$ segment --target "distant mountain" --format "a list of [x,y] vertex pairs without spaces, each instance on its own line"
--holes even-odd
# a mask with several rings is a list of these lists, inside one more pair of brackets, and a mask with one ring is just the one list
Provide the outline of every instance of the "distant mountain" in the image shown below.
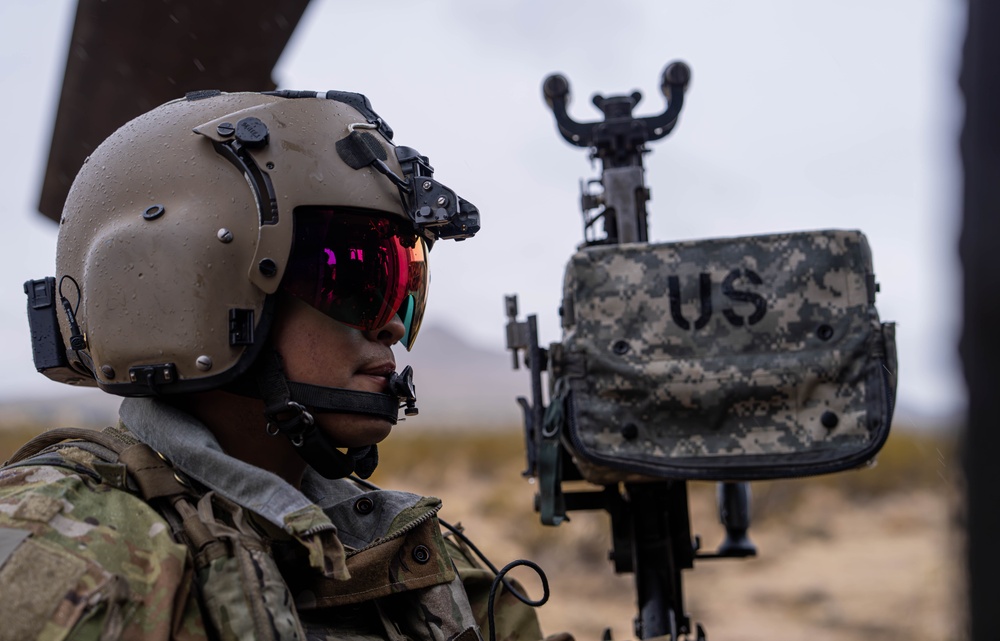
[[531,389],[526,369],[512,370],[510,353],[502,350],[503,339],[498,335],[496,350],[485,349],[471,345],[443,327],[427,327],[422,329],[412,352],[397,354],[398,366],[412,365],[420,415],[413,420],[414,426],[466,427],[471,429],[482,428],[515,427],[519,429],[522,423],[521,412],[515,400],[517,396],[527,396]]

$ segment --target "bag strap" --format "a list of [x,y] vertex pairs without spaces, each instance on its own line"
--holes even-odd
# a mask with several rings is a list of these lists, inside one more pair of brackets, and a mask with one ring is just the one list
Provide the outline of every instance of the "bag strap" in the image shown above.
[[139,494],[148,504],[161,497],[179,513],[194,553],[198,552],[215,539],[195,517],[196,510],[188,500],[198,498],[198,493],[176,473],[171,464],[147,445],[142,443],[130,444],[110,434],[82,428],[57,428],[38,435],[20,447],[3,466],[14,465],[37,455],[47,448],[67,440],[80,440],[100,445],[118,456],[117,464],[123,465],[138,487]]
[[33,438],[18,449],[3,465],[5,466],[20,462],[38,454],[45,449],[66,440],[76,439],[96,443],[119,455],[128,445],[110,435],[92,430],[79,428],[57,428],[43,433]]
[[560,438],[565,432],[567,415],[567,404],[570,392],[570,387],[567,377],[557,379],[549,405],[545,410],[542,428],[538,438],[538,452],[537,457],[539,484],[539,509],[542,523],[546,525],[558,525],[569,518],[566,515],[565,499],[561,489],[562,465]]
[[134,481],[142,498],[147,502],[160,498],[171,499],[181,496],[197,497],[190,484],[179,476],[167,459],[145,444],[137,442],[130,443],[112,434],[79,428],[57,428],[38,435],[20,447],[3,466],[12,465],[24,462],[52,446],[68,440],[83,441],[101,446],[114,454],[117,460],[104,460],[103,463],[125,468]]

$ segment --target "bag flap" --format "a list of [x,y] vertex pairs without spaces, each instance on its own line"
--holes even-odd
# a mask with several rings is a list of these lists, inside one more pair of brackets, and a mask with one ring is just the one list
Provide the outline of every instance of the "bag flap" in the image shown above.
[[570,379],[570,441],[577,454],[597,467],[611,469],[614,480],[622,480],[618,471],[686,478],[768,478],[825,472],[864,462],[882,445],[888,426],[888,384],[883,374],[887,351],[874,302],[876,288],[868,242],[860,231],[822,231],[662,244],[635,244],[583,249],[573,256],[566,271],[563,307],[564,341],[554,352],[553,375]]

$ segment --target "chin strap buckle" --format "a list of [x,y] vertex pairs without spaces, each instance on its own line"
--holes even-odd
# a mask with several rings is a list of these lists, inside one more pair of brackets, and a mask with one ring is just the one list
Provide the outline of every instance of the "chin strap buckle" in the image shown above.
[[414,416],[420,413],[416,405],[415,387],[413,383],[413,371],[411,366],[407,365],[401,372],[392,374],[389,379],[389,392],[399,398],[400,402],[400,407],[404,407],[404,414],[407,416]]
[[266,428],[268,434],[275,436],[279,434],[285,434],[296,447],[300,447],[303,443],[303,433],[315,424],[314,416],[302,404],[292,401],[286,401],[283,406],[276,410],[268,410],[264,412],[268,422]]

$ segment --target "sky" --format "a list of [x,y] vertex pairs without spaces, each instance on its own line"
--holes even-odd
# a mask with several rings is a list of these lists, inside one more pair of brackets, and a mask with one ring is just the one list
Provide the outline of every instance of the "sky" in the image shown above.
[[[681,2],[522,1],[472,2],[457,0],[350,3],[313,0],[273,75],[280,88],[363,92],[396,132],[395,141],[428,155],[439,180],[481,209],[483,230],[471,241],[438,243],[431,256],[432,284],[425,325],[445,326],[476,346],[504,349],[504,294],[519,293],[521,313],[538,313],[542,343],[560,339],[557,311],[565,263],[582,237],[578,181],[598,176],[585,150],[569,146],[558,134],[540,93],[542,80],[553,71],[565,74],[571,85],[570,115],[585,122],[600,119],[590,95],[643,92],[639,116],[662,112],[659,75],[669,61],[688,62],[694,75],[678,126],[645,157],[652,241],[668,241],[829,228],[860,229],[868,236],[881,289],[877,304],[882,319],[896,321],[899,362],[898,416],[916,422],[951,417],[965,408],[957,353],[961,282],[956,247],[961,215],[958,143],[962,106],[957,81],[966,5],[956,0]],[[0,107],[7,153],[2,156],[6,209],[0,249],[8,267],[0,272],[0,339],[5,347],[0,377],[0,399],[61,394],[66,389],[36,373],[31,362],[22,282],[53,273],[56,227],[36,210],[75,9],[67,0],[8,0],[0,5],[0,77],[6,93]]]

